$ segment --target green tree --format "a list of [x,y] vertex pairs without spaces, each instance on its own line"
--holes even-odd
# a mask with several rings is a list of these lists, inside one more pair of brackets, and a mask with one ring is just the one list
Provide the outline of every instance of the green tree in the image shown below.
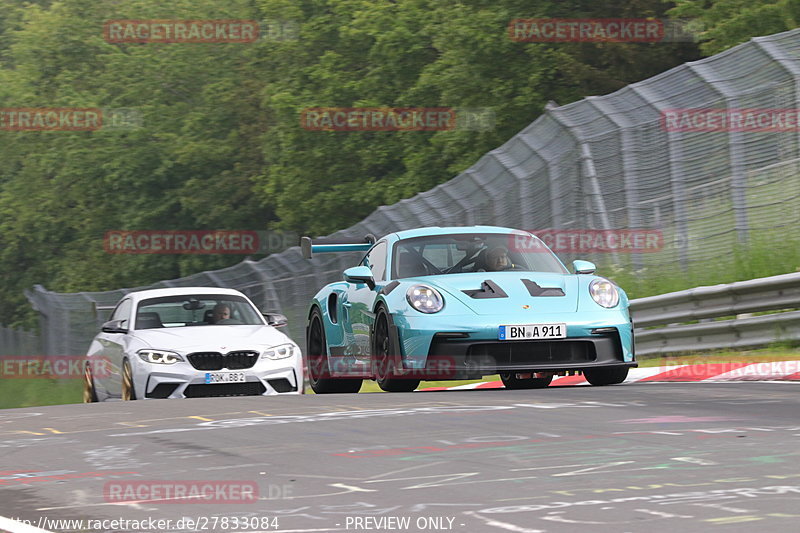
[[[274,204],[279,220],[274,226],[322,235],[358,221],[382,203],[390,203],[428,189],[453,177],[535,119],[551,99],[563,105],[588,95],[607,93],[699,56],[695,45],[684,43],[521,43],[510,40],[506,27],[513,18],[546,17],[634,17],[663,16],[667,6],[659,1],[634,1],[621,8],[610,2],[558,2],[418,0],[392,1],[325,0],[288,7],[284,0],[261,0],[264,13],[290,13],[302,21],[299,43],[264,44],[265,104],[274,113],[275,123],[264,142],[268,165],[257,183]],[[497,128],[484,132],[331,132],[305,131],[298,125],[301,109],[320,106],[489,107],[497,113]]]
[[[65,292],[133,287],[234,264],[241,256],[112,255],[103,250],[103,235],[110,230],[183,229],[283,229],[323,235],[357,222],[381,204],[392,203],[447,181],[534,120],[551,99],[563,105],[588,95],[605,94],[699,56],[696,46],[683,43],[521,43],[510,40],[506,28],[513,18],[548,17],[662,17],[670,5],[657,0],[633,0],[627,3],[581,0],[189,0],[163,1],[71,0],[27,2],[0,0],[0,107],[68,107],[133,108],[143,115],[143,128],[86,132],[0,132],[0,299],[0,323],[35,321],[21,291],[38,283],[52,290]],[[484,131],[320,133],[299,127],[303,108],[372,106],[490,108],[496,116],[496,128]],[[103,23],[113,19],[252,19],[297,24],[297,38],[275,39],[272,34],[254,44],[110,44],[103,39]]]
[[700,48],[706,55],[713,55],[755,37],[773,34],[797,28],[800,24],[800,0],[675,0],[676,6],[668,13],[673,17],[693,20],[692,26],[696,27],[701,43]]

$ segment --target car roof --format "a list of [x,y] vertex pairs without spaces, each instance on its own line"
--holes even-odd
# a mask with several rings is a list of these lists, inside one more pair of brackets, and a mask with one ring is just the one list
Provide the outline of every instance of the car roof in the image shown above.
[[399,239],[406,239],[425,236],[472,233],[494,233],[498,234],[519,233],[529,234],[522,230],[506,227],[479,225],[473,226],[457,226],[441,227],[437,226],[418,228],[409,230],[399,231],[394,234]]
[[124,297],[132,297],[133,300],[138,301],[145,299],[155,298],[167,296],[193,295],[198,294],[223,295],[227,295],[246,296],[239,291],[234,289],[215,287],[177,287],[173,288],[149,289],[146,290],[136,291],[129,293]]

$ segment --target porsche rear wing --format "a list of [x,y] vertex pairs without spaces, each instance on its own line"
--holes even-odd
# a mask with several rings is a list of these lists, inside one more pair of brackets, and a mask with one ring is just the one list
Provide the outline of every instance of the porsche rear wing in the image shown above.
[[374,235],[368,234],[363,239],[353,238],[319,238],[313,241],[310,237],[302,237],[300,242],[301,252],[304,258],[311,259],[314,253],[354,252],[364,251],[365,252],[369,250],[377,240]]

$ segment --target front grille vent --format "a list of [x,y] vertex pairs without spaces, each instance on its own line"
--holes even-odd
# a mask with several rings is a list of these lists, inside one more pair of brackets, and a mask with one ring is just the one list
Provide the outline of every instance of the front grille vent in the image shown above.
[[259,356],[259,352],[253,351],[233,351],[225,354],[217,352],[196,352],[188,355],[187,359],[192,366],[197,370],[212,371],[227,369],[234,370],[248,369],[254,366]]

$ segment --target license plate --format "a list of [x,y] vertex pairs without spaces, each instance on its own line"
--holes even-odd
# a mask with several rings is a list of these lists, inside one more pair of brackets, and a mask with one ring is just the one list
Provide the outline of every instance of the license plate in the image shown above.
[[499,325],[498,340],[526,340],[545,339],[566,338],[566,324],[562,323],[556,323],[554,324],[507,325]]
[[205,373],[205,384],[226,383],[230,383],[245,382],[245,372],[229,372],[225,373]]

